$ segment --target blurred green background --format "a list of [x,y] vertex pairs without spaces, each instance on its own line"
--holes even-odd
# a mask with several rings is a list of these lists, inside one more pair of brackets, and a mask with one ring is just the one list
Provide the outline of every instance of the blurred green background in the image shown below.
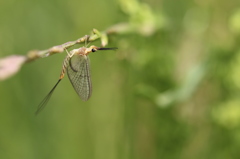
[[[0,82],[0,159],[7,159],[101,159],[210,159],[214,158],[223,159],[230,158],[235,159],[239,158],[240,138],[240,0],[223,1],[211,0],[187,0],[183,1],[171,0],[119,0],[115,1],[107,0],[96,1],[92,0],[84,1],[70,0],[66,1],[58,0],[43,0],[39,1],[25,0],[0,0],[0,56],[3,57],[14,54],[24,55],[30,50],[37,49],[41,50],[73,40],[77,39],[87,34],[94,28],[102,31],[116,24],[124,22],[130,26],[127,30],[109,36],[109,47],[119,47],[117,51],[98,52],[90,55],[92,72],[93,94],[89,101],[82,102],[66,77],[57,88],[47,106],[37,117],[34,113],[40,102],[57,81],[61,70],[61,66],[66,53],[59,54],[38,60],[23,66],[19,73],[7,80]],[[91,43],[99,46],[100,42]]]

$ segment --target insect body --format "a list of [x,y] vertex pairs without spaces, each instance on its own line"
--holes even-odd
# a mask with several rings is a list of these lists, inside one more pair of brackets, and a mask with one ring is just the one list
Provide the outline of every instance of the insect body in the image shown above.
[[72,85],[79,96],[83,101],[87,101],[91,96],[92,91],[92,87],[90,71],[90,66],[88,53],[95,52],[98,50],[115,50],[118,48],[102,48],[94,46],[92,46],[88,48],[84,47],[70,51],[70,53],[66,50],[68,54],[65,59],[64,59],[61,73],[58,81],[47,95],[42,101],[39,105],[37,110],[36,113],[37,114],[45,107],[51,96],[57,86],[64,77],[67,70],[67,73]]

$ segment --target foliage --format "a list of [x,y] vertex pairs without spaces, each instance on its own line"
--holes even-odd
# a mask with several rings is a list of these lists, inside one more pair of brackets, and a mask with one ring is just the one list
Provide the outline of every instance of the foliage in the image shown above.
[[[57,88],[48,106],[37,118],[34,113],[38,104],[57,79],[60,72],[62,61],[65,55],[53,56],[26,64],[19,73],[10,79],[0,83],[1,106],[0,117],[0,158],[40,158],[48,158],[125,159],[153,159],[158,158],[175,159],[238,158],[240,142],[240,102],[239,98],[240,80],[240,50],[239,46],[240,26],[240,10],[238,1],[175,1],[171,0],[155,1],[120,0],[116,2],[108,0],[100,1],[44,1],[35,2],[28,0],[20,1],[0,1],[0,53],[1,57],[13,54],[24,54],[29,50],[37,48],[42,50],[86,35],[93,28],[104,30],[115,26],[119,27],[117,32],[113,32],[108,38],[108,47],[114,46],[120,48],[114,53],[98,53],[90,55],[92,72],[93,92],[91,99],[87,102],[80,101],[69,82],[64,82]],[[96,46],[101,42],[91,42]]]

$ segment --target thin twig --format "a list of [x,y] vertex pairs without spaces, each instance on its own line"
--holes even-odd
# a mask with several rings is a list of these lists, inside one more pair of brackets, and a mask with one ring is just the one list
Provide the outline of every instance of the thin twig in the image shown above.
[[93,29],[92,34],[90,35],[86,35],[74,41],[70,41],[60,45],[57,45],[45,50],[32,50],[27,53],[27,55],[13,55],[5,57],[0,59],[0,80],[4,80],[10,77],[18,72],[23,64],[31,62],[37,59],[43,58],[46,57],[59,53],[64,52],[66,48],[67,49],[77,44],[95,41],[95,40],[100,39],[101,39],[101,46],[103,47],[107,45],[108,43],[108,35],[113,33],[122,32],[120,28],[122,27],[115,27],[118,25],[116,25],[103,32],[99,32],[97,29]]

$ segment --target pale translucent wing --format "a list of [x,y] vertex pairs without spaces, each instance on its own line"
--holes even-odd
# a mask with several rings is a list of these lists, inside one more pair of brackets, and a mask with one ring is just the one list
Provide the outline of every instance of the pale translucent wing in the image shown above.
[[75,55],[69,60],[69,64],[67,68],[67,71],[70,82],[71,80],[72,85],[79,96],[83,101],[87,101],[90,98],[92,90],[91,78],[90,71],[90,66],[89,57],[85,55]]

